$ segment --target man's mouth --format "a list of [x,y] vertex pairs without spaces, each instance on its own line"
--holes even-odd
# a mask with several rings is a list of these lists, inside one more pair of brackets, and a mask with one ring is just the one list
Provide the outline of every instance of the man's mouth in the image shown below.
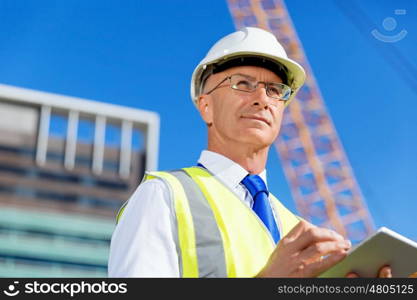
[[241,116],[241,118],[248,119],[256,120],[261,121],[265,123],[269,126],[271,125],[268,119],[260,116],[248,115],[243,115],[245,116]]

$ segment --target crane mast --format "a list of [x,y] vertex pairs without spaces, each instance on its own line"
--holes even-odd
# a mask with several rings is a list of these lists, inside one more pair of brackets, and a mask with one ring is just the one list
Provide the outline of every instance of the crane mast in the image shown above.
[[306,71],[307,77],[305,84],[298,93],[296,99],[286,108],[280,134],[274,144],[278,153],[298,211],[303,218],[315,224],[333,229],[348,238],[354,243],[361,241],[374,230],[374,224],[355,178],[354,174],[324,103],[312,71],[289,15],[283,0],[228,0],[229,9],[237,28],[248,26],[260,27],[273,33],[284,47],[289,57],[300,63]]

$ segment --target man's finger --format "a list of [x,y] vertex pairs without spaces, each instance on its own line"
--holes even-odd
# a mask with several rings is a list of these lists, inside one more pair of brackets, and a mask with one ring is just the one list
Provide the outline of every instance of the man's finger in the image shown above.
[[285,237],[281,239],[280,243],[287,244],[289,244],[298,239],[301,234],[310,228],[315,226],[309,223],[304,220],[300,220],[300,221]]
[[378,275],[379,278],[392,278],[392,274],[391,267],[389,266],[385,266],[381,268]]
[[299,257],[300,260],[309,263],[313,262],[322,257],[334,252],[338,252],[347,251],[351,246],[350,241],[345,240],[341,241],[328,241],[315,243],[311,245],[304,250],[300,252]]
[[334,231],[328,229],[316,227],[309,227],[305,231],[301,233],[297,240],[294,241],[291,245],[291,251],[297,252],[302,250],[317,242],[332,241],[339,241],[341,242],[345,240],[342,236]]
[[339,252],[333,253],[329,255],[323,259],[307,265],[306,270],[306,274],[308,274],[313,277],[315,277],[319,275],[323,272],[331,267],[346,257],[347,253],[346,251],[342,251],[344,252]]

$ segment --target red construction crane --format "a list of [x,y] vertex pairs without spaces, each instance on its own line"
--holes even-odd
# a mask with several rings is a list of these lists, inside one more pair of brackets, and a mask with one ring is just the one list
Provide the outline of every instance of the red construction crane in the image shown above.
[[292,102],[286,110],[279,138],[275,142],[275,146],[278,152],[298,210],[302,217],[317,225],[324,226],[335,230],[356,243],[368,236],[374,229],[374,225],[334,126],[327,111],[315,79],[283,0],[228,0],[229,7],[237,28],[248,26],[260,27],[274,33],[285,49],[289,57],[297,61],[305,68],[307,75],[306,82],[297,95],[297,100]]

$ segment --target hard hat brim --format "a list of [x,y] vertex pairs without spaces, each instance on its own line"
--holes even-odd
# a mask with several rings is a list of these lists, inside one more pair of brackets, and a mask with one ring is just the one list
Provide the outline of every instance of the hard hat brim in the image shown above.
[[[213,65],[241,57],[262,57],[270,61],[284,66],[288,70],[288,74],[290,82],[290,86],[293,91],[288,101],[286,101],[286,105],[290,104],[289,103],[295,96],[300,87],[304,84],[306,76],[304,69],[296,62],[288,58],[279,57],[271,55],[266,53],[252,52],[235,52],[229,56],[225,56],[219,59],[214,60],[205,62],[204,61],[200,62],[200,63],[194,71],[192,76],[191,97],[196,107],[200,94],[200,90],[202,82],[202,78],[205,71]],[[242,66],[246,65],[245,64],[243,59]]]

